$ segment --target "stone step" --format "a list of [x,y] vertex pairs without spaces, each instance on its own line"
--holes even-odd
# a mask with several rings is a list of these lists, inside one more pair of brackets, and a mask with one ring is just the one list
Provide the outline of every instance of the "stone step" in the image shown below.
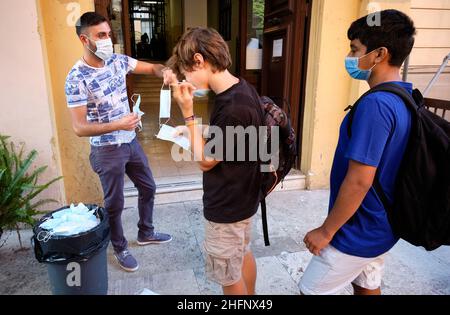
[[[188,176],[168,177],[155,179],[157,188],[156,191],[155,204],[164,204],[187,201],[201,200],[203,195],[202,176],[200,175],[196,176],[190,175]],[[281,191],[304,190],[306,189],[306,176],[296,170],[294,170],[287,176],[283,182],[276,187],[275,191]],[[125,198],[131,198],[139,196],[137,190],[130,181],[126,182],[124,192]]]

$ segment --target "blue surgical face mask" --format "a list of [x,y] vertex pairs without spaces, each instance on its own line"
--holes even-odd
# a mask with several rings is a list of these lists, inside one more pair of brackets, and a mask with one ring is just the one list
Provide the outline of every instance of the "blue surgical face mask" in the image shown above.
[[[141,99],[141,95],[139,94],[133,94],[131,98],[132,101],[134,105],[133,106],[133,113],[136,113],[140,119],[145,113],[140,110]],[[139,121],[137,128],[138,128],[138,131],[142,131],[143,128],[142,121]],[[136,102],[135,100],[134,100],[136,96],[137,96]]]
[[363,80],[367,81],[370,79],[372,72],[374,68],[377,64],[375,64],[372,68],[368,70],[364,70],[359,68],[359,61],[373,52],[373,51],[361,57],[346,57],[345,62],[345,66],[347,71],[352,78],[359,80]]
[[194,97],[199,97],[199,98],[208,96],[208,95],[210,91],[210,89],[198,89],[196,90],[195,90],[193,94],[194,94]]

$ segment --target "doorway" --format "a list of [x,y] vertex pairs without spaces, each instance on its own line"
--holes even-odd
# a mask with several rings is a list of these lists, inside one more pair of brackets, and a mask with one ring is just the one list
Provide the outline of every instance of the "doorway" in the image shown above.
[[[240,7],[241,16],[240,20],[239,71],[240,75],[255,86],[260,94],[268,96],[272,99],[289,114],[297,137],[298,156],[300,157],[305,97],[306,75],[310,24],[311,0],[240,0]],[[300,161],[296,161],[296,168],[300,169]]]
[[167,59],[166,44],[166,2],[163,0],[156,1],[134,0],[129,0],[129,10],[131,33],[131,53],[133,58],[144,60],[155,60],[159,61]]
[[[297,148],[301,149],[307,58],[310,22],[311,0],[207,0],[207,25],[219,30],[226,39],[233,57],[232,72],[242,77],[255,86],[260,93],[270,97],[290,115],[298,139]],[[164,1],[130,0],[95,0],[96,10],[110,18],[115,36],[114,44],[122,53],[141,59],[153,62],[163,63],[182,34],[188,14],[193,14],[191,10],[186,10],[186,5],[192,5],[197,0],[168,0]],[[162,84],[162,80],[148,76],[130,76],[128,83],[130,94],[141,93],[142,101],[141,109],[146,113],[143,117],[144,131],[138,135],[151,163],[158,166],[155,175],[163,177],[200,174],[194,163],[181,164],[173,162],[170,153],[171,146],[167,143],[157,140],[155,136],[159,129],[158,115],[159,111],[159,94]],[[201,100],[193,106],[206,124],[211,107],[211,100]],[[184,123],[176,105],[172,104],[172,120],[168,123],[173,126]],[[152,37],[160,40],[158,53],[152,52]],[[298,161],[296,167],[301,168]]]
[[[168,53],[181,35],[183,19],[181,18],[183,10],[181,0],[152,1],[136,0],[95,0],[96,12],[106,17],[111,25],[115,53],[124,54],[147,62],[164,64],[168,57]],[[142,117],[143,130],[136,134],[148,159],[158,187],[170,186],[174,183],[187,182],[191,183],[201,182],[201,173],[195,162],[175,162],[171,157],[172,144],[155,138],[160,129],[159,112],[160,91],[163,83],[162,79],[147,75],[129,75],[127,79],[127,86],[130,101],[133,94],[141,94],[141,110],[145,113]],[[171,118],[167,124],[175,126],[184,124],[184,120],[176,104],[172,101]],[[208,105],[201,101],[195,105],[199,115],[207,116],[203,113]],[[125,185],[125,191],[134,191],[133,184],[127,179]]]

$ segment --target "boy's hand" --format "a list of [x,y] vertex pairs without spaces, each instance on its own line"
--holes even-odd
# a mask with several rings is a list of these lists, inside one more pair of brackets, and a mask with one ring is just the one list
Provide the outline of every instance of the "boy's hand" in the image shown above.
[[184,117],[185,118],[189,117],[194,115],[193,110],[193,92],[197,89],[193,85],[187,82],[183,82],[179,84],[177,83],[171,85],[173,92],[173,97],[178,104],[181,110]]
[[320,256],[320,251],[328,246],[332,239],[332,236],[327,232],[323,226],[321,227],[311,231],[305,236],[304,241],[305,244],[309,251],[316,256]]

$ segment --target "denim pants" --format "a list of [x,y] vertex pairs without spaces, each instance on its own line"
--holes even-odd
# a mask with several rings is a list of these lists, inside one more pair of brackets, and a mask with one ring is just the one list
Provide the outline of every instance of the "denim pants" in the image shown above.
[[100,179],[104,195],[104,206],[108,213],[111,232],[111,241],[115,251],[118,252],[125,250],[128,244],[123,232],[121,217],[124,206],[124,176],[126,173],[138,190],[138,208],[139,212],[138,233],[138,238],[145,238],[150,237],[154,234],[153,217],[154,199],[156,187],[147,159],[138,141],[135,138],[131,143],[127,144],[102,146],[101,147],[91,146],[90,162],[93,169],[98,175]]

